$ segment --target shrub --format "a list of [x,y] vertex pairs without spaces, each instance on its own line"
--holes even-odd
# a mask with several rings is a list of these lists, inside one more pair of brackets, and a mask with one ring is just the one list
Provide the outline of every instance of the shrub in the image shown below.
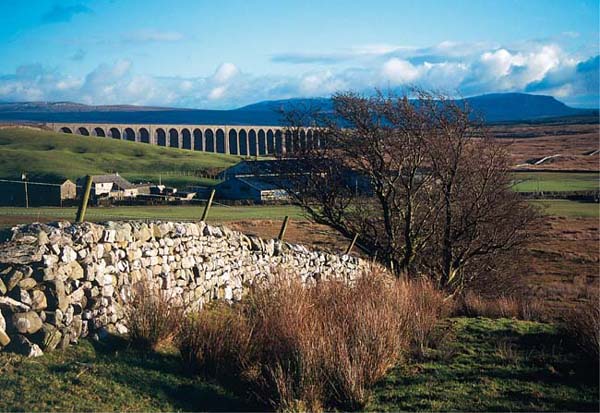
[[564,325],[565,331],[575,346],[579,348],[587,360],[589,360],[597,369],[599,364],[600,342],[600,306],[598,294],[597,292],[590,299],[574,308],[566,314]]
[[535,299],[530,299],[521,297],[513,296],[485,297],[477,293],[471,291],[467,291],[455,299],[453,315],[472,317],[505,318],[515,318],[525,320],[539,320],[541,317],[542,307],[540,302]]
[[212,303],[203,310],[186,317],[181,327],[176,343],[187,368],[194,372],[199,372],[209,376],[214,376],[234,380],[240,376],[248,366],[252,351],[250,337],[251,330],[246,322],[246,318],[241,316],[238,310],[225,303]]
[[404,294],[409,298],[410,311],[409,324],[408,329],[410,333],[412,350],[415,355],[422,356],[426,348],[435,345],[436,342],[443,339],[442,332],[437,329],[439,320],[447,315],[451,310],[452,302],[444,300],[444,294],[431,283],[427,280],[421,280],[410,282],[402,282],[400,287],[406,290]]
[[125,318],[129,332],[129,338],[135,346],[143,350],[155,350],[160,346],[169,342],[177,335],[183,318],[183,307],[178,303],[176,298],[147,281],[142,281],[135,285],[132,298],[125,310]]
[[320,410],[327,408],[354,410],[364,407],[370,394],[371,387],[408,352],[412,342],[421,345],[427,341],[442,310],[441,297],[429,284],[399,281],[373,270],[351,285],[340,281],[321,281],[311,288],[304,287],[297,277],[281,276],[268,284],[255,286],[243,302],[232,306],[216,305],[190,317],[180,335],[179,346],[184,359],[193,363],[202,373],[222,378],[238,377],[261,400],[281,410]]

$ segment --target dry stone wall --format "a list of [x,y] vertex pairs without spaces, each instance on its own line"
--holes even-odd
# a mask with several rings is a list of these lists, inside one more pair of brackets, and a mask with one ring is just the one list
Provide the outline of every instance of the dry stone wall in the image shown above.
[[136,283],[144,280],[154,283],[182,301],[190,309],[200,308],[210,300],[221,299],[232,301],[240,300],[251,284],[272,279],[276,273],[293,273],[307,283],[315,283],[321,278],[340,278],[351,281],[367,264],[354,257],[310,250],[303,246],[249,236],[228,229],[199,223],[153,222],[108,222],[103,224],[58,222],[54,224],[34,224],[13,228],[12,240],[0,246],[0,347],[32,356],[77,342],[80,337],[92,336],[99,337],[108,333],[127,333],[123,312]]

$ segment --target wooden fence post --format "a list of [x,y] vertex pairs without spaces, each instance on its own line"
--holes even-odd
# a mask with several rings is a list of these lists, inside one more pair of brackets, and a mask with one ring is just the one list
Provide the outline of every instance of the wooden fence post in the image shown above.
[[88,202],[91,190],[92,182],[92,176],[87,174],[85,182],[84,189],[76,217],[76,222],[80,223],[84,220]]
[[207,217],[209,211],[212,204],[213,199],[215,194],[215,189],[213,189],[210,195],[202,215],[201,221],[205,221]]
[[358,238],[359,234],[357,233],[356,233],[347,249],[345,253],[345,255],[349,254],[353,248]]
[[28,187],[27,180],[24,180],[24,188],[25,200],[25,204],[26,208],[29,208],[29,200]]
[[278,240],[282,241],[285,235],[286,230],[288,225],[289,220],[289,216],[285,216],[283,223],[278,236]]

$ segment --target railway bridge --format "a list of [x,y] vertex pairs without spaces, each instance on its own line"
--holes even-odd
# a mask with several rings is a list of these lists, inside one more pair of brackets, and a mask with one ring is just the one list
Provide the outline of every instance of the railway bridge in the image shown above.
[[317,128],[308,127],[291,130],[280,126],[234,125],[199,125],[177,124],[126,124],[104,123],[46,123],[48,127],[57,132],[87,136],[103,137],[174,148],[198,151],[247,156],[266,156],[290,154],[302,148],[313,147],[320,147],[323,143],[323,139]]

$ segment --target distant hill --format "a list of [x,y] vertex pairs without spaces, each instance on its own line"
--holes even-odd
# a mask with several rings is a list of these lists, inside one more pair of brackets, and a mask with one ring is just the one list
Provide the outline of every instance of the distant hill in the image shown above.
[[291,98],[291,99],[263,101],[252,104],[234,110],[239,112],[252,111],[276,111],[282,109],[287,109],[304,106],[307,107],[318,108],[323,111],[328,112],[333,111],[332,101],[328,98]]
[[147,106],[125,105],[89,105],[72,102],[0,102],[0,112],[42,112],[46,113],[61,112],[107,112],[130,111],[156,111],[169,110],[169,108]]
[[149,124],[201,124],[224,125],[276,125],[280,123],[279,115],[272,111],[199,110],[193,109],[158,109],[143,107],[137,107],[133,110],[127,109],[123,110],[105,106],[99,110],[78,108],[78,110],[50,110],[43,107],[33,110],[25,108],[18,110],[4,110],[0,103],[0,122],[79,122],[102,123],[126,123]]
[[67,178],[73,180],[88,174],[100,174],[117,172],[133,182],[145,181],[158,182],[160,177],[163,183],[181,187],[191,184],[205,184],[210,182],[203,178],[195,177],[193,173],[216,172],[238,162],[239,158],[234,156],[168,148],[106,138],[71,135],[27,128],[0,128],[0,179],[20,179],[22,173],[26,171],[29,181],[54,182]]
[[465,100],[473,110],[481,114],[489,122],[505,121],[530,120],[590,114],[595,112],[588,109],[579,109],[570,107],[551,96],[525,94],[521,93],[497,93],[495,94],[489,94],[467,98]]
[[[460,100],[466,102],[475,113],[482,116],[487,122],[499,122],[529,120],[537,120],[545,118],[557,118],[575,116],[598,115],[598,109],[580,109],[570,107],[551,96],[526,94],[522,93],[495,93],[471,97]],[[332,101],[327,98],[313,98],[307,99],[296,98],[292,99],[259,102],[237,109],[237,111],[262,111],[288,109],[295,107],[306,107],[319,108],[326,112],[332,110]]]
[[[0,121],[67,122],[145,123],[152,123],[238,125],[248,124],[259,125],[279,125],[281,120],[277,110],[300,106],[317,107],[324,111],[332,111],[332,106],[330,98],[297,98],[285,100],[265,101],[230,110],[205,110],[151,107],[127,105],[91,106],[70,102],[46,102],[0,103]],[[475,112],[481,115],[487,122],[507,122],[540,120],[551,118],[598,116],[598,109],[579,109],[570,107],[550,96],[523,94],[525,93],[496,93],[466,98],[465,100]]]

